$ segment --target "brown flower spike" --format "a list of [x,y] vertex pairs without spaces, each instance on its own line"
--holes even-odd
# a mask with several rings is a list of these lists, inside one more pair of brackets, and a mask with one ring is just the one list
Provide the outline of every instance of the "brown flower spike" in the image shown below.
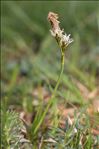
[[63,49],[62,53],[63,52],[66,50],[64,50],[72,41],[73,43],[73,39],[71,38],[70,37],[70,33],[68,36],[65,32],[64,34],[64,29],[61,30],[59,24],[60,22],[58,20],[59,16],[58,18],[58,14],[51,12],[49,12],[48,17],[49,22],[51,23],[52,29],[51,31],[50,29],[52,36],[54,36],[55,37],[58,43],[62,50]]

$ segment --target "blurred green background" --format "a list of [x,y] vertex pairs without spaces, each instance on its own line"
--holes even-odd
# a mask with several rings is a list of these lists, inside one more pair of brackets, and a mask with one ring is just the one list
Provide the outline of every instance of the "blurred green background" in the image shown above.
[[[97,88],[98,84],[99,68],[99,9],[99,2],[93,1],[87,2],[89,1],[66,1],[28,1],[1,1],[1,68],[2,98],[7,98],[10,104],[21,105],[29,111],[33,110],[32,109],[29,103],[29,98],[31,102],[34,99],[32,94],[38,86],[44,87],[47,92],[51,92],[52,89],[55,85],[58,75],[60,68],[60,51],[55,40],[51,35],[49,31],[50,29],[50,25],[47,19],[48,12],[51,11],[59,14],[60,20],[60,26],[64,29],[67,34],[70,34],[74,41],[68,48],[67,53],[66,51],[65,69],[62,82],[59,90],[58,95],[74,103],[80,104],[82,105],[85,101],[78,86],[78,82],[88,89],[89,92]],[[27,108],[27,101],[29,105]]]

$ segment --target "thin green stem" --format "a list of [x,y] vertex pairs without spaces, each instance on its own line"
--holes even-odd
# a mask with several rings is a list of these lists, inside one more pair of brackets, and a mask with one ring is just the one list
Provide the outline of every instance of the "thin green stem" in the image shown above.
[[33,134],[37,134],[35,133],[37,132],[45,117],[45,116],[53,102],[53,100],[56,95],[57,90],[62,76],[64,68],[64,53],[62,53],[61,58],[61,69],[57,82],[53,92],[51,98],[48,103],[46,108],[45,108],[44,112],[43,112],[38,124],[37,124]]
[[[64,68],[64,62],[62,60],[61,65],[61,69],[57,82],[52,95],[51,98],[51,99],[55,97],[58,87],[60,83],[63,72]],[[64,55],[63,58],[61,59],[64,59]]]

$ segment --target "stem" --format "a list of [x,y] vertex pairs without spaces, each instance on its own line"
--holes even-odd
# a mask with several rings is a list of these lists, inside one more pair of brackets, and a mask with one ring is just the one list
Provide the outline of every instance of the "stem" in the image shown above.
[[52,95],[51,98],[51,99],[55,97],[56,93],[57,90],[62,76],[64,68],[64,55],[62,55],[61,60],[61,69],[57,82]]
[[57,82],[53,92],[51,98],[48,103],[46,108],[45,109],[45,110],[42,115],[39,121],[38,126],[37,124],[33,134],[35,134],[38,130],[44,119],[47,112],[48,112],[49,108],[53,102],[53,98],[55,97],[59,84],[63,73],[64,67],[64,53],[62,53],[61,58],[61,69]]

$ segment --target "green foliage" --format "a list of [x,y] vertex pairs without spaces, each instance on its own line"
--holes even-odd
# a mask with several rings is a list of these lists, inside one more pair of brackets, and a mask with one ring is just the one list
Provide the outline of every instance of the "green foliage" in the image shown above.
[[20,143],[20,140],[22,136],[21,134],[22,124],[18,117],[18,116],[19,115],[14,112],[9,112],[3,113],[3,112],[1,113],[2,119],[2,134],[1,132],[2,138],[2,148],[6,148],[4,147],[11,148],[11,147],[14,148],[12,147],[18,148]]
[[2,120],[1,127],[1,145],[2,149],[6,149],[4,148],[8,149],[12,148],[13,149],[19,149],[25,146],[26,146],[30,149],[31,147],[30,141],[29,141],[25,139],[23,134],[21,133],[25,131],[25,128],[22,122],[19,118],[19,114],[18,114],[15,112],[11,112],[7,111],[6,114],[3,110],[1,113]]
[[[45,149],[51,149],[49,148],[58,149],[78,149],[76,148],[80,149],[84,149],[82,148],[86,149],[97,148],[98,144],[98,139],[97,137],[93,137],[91,134],[90,129],[89,120],[87,116],[87,113],[85,117],[85,114],[80,111],[80,115],[78,117],[76,114],[76,119],[75,119],[73,124],[70,124],[70,118],[69,118],[66,120],[64,128],[59,128],[61,127],[54,128],[54,127],[49,129],[47,132],[47,134],[43,137],[41,138],[43,139],[42,142],[42,148]],[[83,122],[84,124],[81,123],[81,122],[83,118],[85,122]]]
[[[97,147],[98,145],[98,137],[94,136],[91,135],[91,129],[90,125],[89,118],[85,112],[84,113],[85,109],[83,109],[78,116],[76,115],[75,114],[75,119],[73,123],[71,121],[69,117],[66,120],[65,124],[63,128],[57,127],[52,127],[48,128],[48,129],[38,136],[40,140],[40,142],[36,141],[37,138],[34,137],[35,135],[30,138],[32,142],[32,145],[29,140],[25,139],[23,134],[21,133],[26,131],[28,137],[32,132],[34,134],[32,129],[28,127],[30,129],[26,129],[22,122],[19,118],[19,115],[15,112],[11,112],[7,111],[5,114],[2,110],[1,117],[2,115],[1,132],[1,145],[2,149],[4,148],[8,149],[12,148],[13,149],[22,149],[20,148],[29,149],[37,149],[37,146],[40,146],[39,144],[41,144],[41,147],[43,149],[49,149],[53,147],[53,148],[58,149],[69,149],[69,148],[73,149],[80,148],[78,149],[86,148],[84,149],[89,149],[93,147]],[[35,124],[39,125],[39,121],[38,122],[37,120]]]

